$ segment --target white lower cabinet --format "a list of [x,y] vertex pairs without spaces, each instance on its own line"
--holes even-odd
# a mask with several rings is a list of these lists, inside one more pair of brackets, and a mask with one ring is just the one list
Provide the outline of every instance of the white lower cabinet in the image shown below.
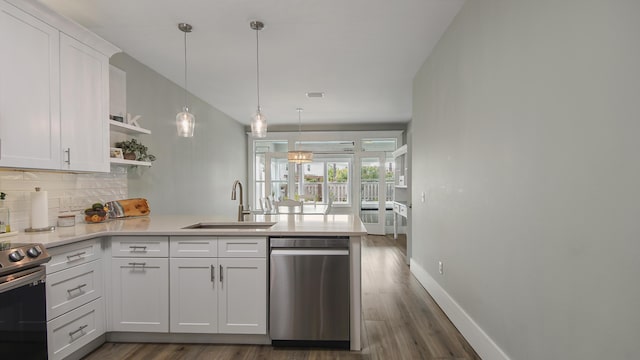
[[47,328],[47,335],[49,359],[63,359],[101,335],[105,333],[105,321],[104,304],[102,298],[99,298],[65,314],[58,317],[48,323]]
[[267,308],[267,275],[265,258],[220,258],[219,263],[221,280],[220,284],[218,300],[219,332],[230,334],[266,334]]
[[169,332],[169,311],[168,258],[111,258],[112,277],[110,299],[113,319],[111,329],[115,331],[158,332]]
[[217,251],[210,251],[209,254],[217,254],[224,256],[226,250],[229,246],[242,248],[248,258],[235,257],[202,257],[202,251],[194,251],[192,257],[170,257],[170,323],[170,332],[241,334],[266,334],[267,314],[267,280],[266,253],[266,238],[217,238],[171,237],[170,246],[170,254],[189,254],[183,251],[177,252],[176,249],[186,249],[185,243],[198,244],[197,248],[208,249],[217,247]]
[[47,249],[52,259],[46,264],[47,270],[46,288],[47,310],[47,326],[48,358],[52,360],[63,359],[105,333],[105,309],[103,297],[103,267],[101,245],[101,239],[94,239],[73,244]]
[[170,332],[181,333],[218,333],[218,290],[220,286],[218,274],[218,258],[170,258]]
[[102,261],[93,261],[88,263],[80,265],[48,275],[46,283],[47,289],[47,302],[48,306],[47,319],[50,320],[67,312],[79,306],[102,296]]

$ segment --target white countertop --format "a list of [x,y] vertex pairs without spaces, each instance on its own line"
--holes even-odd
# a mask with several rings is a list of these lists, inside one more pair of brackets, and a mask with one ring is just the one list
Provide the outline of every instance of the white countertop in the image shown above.
[[188,226],[199,223],[223,222],[227,223],[236,221],[228,217],[193,215],[153,215],[142,217],[118,220],[111,220],[103,223],[93,224],[88,224],[81,222],[72,227],[57,227],[54,232],[34,233],[25,233],[21,231],[15,236],[0,238],[0,242],[31,243],[42,243],[48,248],[59,246],[79,241],[102,236],[123,235],[195,235],[228,236],[253,235],[276,236],[280,235],[325,236],[361,236],[365,235],[366,231],[358,216],[350,215],[316,215],[293,214],[289,215],[257,215],[247,216],[246,221],[259,222],[277,222],[271,228],[263,229],[182,229]]

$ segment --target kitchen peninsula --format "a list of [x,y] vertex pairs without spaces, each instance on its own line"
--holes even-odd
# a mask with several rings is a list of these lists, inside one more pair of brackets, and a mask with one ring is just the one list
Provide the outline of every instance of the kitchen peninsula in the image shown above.
[[[352,215],[258,215],[248,216],[244,223],[221,217],[186,215],[175,216],[157,215],[91,224],[80,223],[73,227],[59,228],[54,232],[35,234],[21,233],[10,241],[25,243],[42,243],[53,258],[47,265],[47,305],[49,353],[51,359],[74,358],[84,355],[107,341],[271,344],[268,328],[269,239],[279,237],[315,238],[348,238],[349,244],[349,289],[349,344],[351,350],[361,350],[361,271],[360,256],[361,238],[367,233],[359,218]],[[192,228],[197,224],[223,224],[214,228]],[[266,223],[273,223],[271,227],[259,226]]]

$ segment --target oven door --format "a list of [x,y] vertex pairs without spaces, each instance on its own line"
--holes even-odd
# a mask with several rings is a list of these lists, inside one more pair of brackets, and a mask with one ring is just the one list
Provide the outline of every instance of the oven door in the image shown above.
[[1,277],[0,278],[0,359],[18,358],[23,359],[47,359],[46,307],[45,280],[45,266],[39,266]]

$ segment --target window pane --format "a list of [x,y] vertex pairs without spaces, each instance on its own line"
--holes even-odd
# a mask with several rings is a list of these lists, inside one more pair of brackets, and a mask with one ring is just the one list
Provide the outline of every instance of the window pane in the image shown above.
[[[296,172],[295,183],[296,187],[294,193],[294,199],[299,200],[323,202],[324,196],[324,183],[325,179],[324,174],[324,162],[315,161],[310,163],[295,165]],[[299,174],[302,173],[302,178]]]
[[349,204],[349,180],[350,176],[349,171],[349,162],[343,161],[327,161],[327,168],[328,190],[334,204]]
[[255,174],[254,174],[256,182],[257,181],[264,181],[265,179],[265,158],[264,154],[256,154],[255,157],[255,170],[254,168]]
[[397,146],[396,139],[392,138],[393,139],[363,139],[361,142],[363,151],[375,151],[392,152],[396,150]]
[[254,144],[255,148],[255,154],[261,153],[276,152],[287,152],[287,140],[255,140]]
[[288,184],[289,170],[289,164],[286,158],[271,158],[271,190],[269,196],[274,200],[280,200],[289,197]]

